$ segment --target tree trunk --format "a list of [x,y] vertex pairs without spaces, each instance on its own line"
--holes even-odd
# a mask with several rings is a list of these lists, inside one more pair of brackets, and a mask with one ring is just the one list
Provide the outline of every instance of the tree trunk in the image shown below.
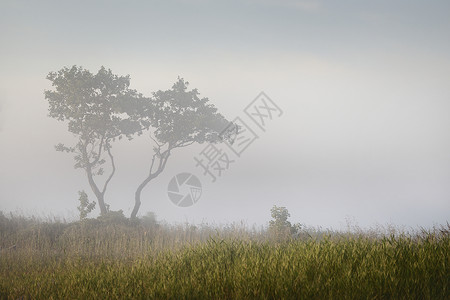
[[99,206],[101,215],[105,215],[108,211],[104,200],[104,196],[108,185],[114,174],[116,169],[115,166],[114,159],[111,153],[109,145],[109,139],[106,139],[106,143],[108,147],[106,148],[111,161],[112,171],[105,183],[102,192],[98,187],[93,178],[92,166],[96,164],[100,158],[102,148],[104,139],[103,140],[103,136],[99,148],[98,155],[94,161],[95,162],[90,162],[88,153],[87,149],[88,141],[85,140],[82,144],[81,151],[85,165],[84,169],[85,169],[88,179],[89,184],[97,199]]
[[159,165],[156,171],[153,174],[152,172],[155,156],[153,157],[152,162],[150,167],[150,171],[148,176],[138,187],[135,193],[135,204],[132,212],[130,217],[133,219],[137,218],[137,213],[140,207],[141,203],[141,193],[144,188],[151,180],[155,178],[160,174],[161,174],[165,167],[167,160],[170,155],[170,149],[167,149],[159,160]]
[[135,204],[133,210],[131,214],[131,218],[134,219],[136,218],[137,214],[141,204],[141,193],[143,189],[153,178],[152,176],[149,176],[140,184],[135,193]]
[[100,209],[101,216],[107,213],[107,209],[104,200],[104,195],[98,188],[93,178],[92,171],[89,165],[86,169],[86,171],[88,179],[89,184],[97,199]]

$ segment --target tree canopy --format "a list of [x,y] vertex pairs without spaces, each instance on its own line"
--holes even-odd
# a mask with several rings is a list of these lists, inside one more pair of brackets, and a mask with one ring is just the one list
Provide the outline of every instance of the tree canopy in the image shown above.
[[188,146],[194,143],[203,143],[207,142],[214,143],[220,142],[227,138],[232,127],[228,126],[230,123],[223,115],[217,112],[217,108],[210,104],[208,98],[201,98],[197,89],[188,90],[189,83],[179,77],[170,90],[160,90],[154,93],[152,97],[148,99],[144,109],[131,111],[123,110],[135,120],[140,120],[143,127],[150,131],[150,137],[155,140],[156,145],[150,153],[152,157],[149,174],[141,183],[138,187],[135,194],[135,205],[131,217],[135,219],[141,203],[141,193],[144,187],[153,179],[163,172],[169,157],[174,149]]
[[[141,202],[141,192],[149,182],[163,172],[169,157],[174,149],[188,146],[194,143],[215,143],[230,139],[236,128],[210,103],[208,98],[201,97],[197,89],[188,90],[189,83],[180,77],[169,90],[154,92],[151,97],[146,97],[130,88],[130,76],[117,76],[103,67],[95,74],[81,67],[74,66],[70,68],[65,67],[56,72],[50,72],[47,77],[52,83],[54,89],[45,91],[45,96],[49,104],[49,116],[60,121],[67,122],[69,131],[79,139],[72,147],[62,144],[56,145],[56,150],[75,154],[75,168],[81,168],[85,170],[91,188],[97,198],[102,216],[110,210],[105,202],[105,192],[116,170],[112,149],[112,142],[125,136],[130,139],[146,132],[155,143],[153,150],[148,152],[151,157],[148,176],[139,184],[135,193],[135,204],[131,216],[136,218]],[[107,156],[111,171],[101,189],[94,179],[94,175],[102,175],[104,171],[102,166],[107,162],[103,156]]]
[[[104,197],[107,187],[115,172],[114,158],[111,152],[111,143],[123,135],[130,137],[140,130],[140,123],[117,111],[117,107],[127,101],[136,101],[143,96],[129,88],[130,82],[129,76],[122,76],[114,75],[111,70],[107,70],[102,66],[96,75],[81,67],[74,66],[70,68],[65,67],[57,72],[50,72],[46,78],[52,82],[53,90],[45,90],[45,96],[49,105],[49,116],[60,121],[65,121],[68,125],[68,131],[78,137],[78,141],[74,146],[57,145],[56,150],[75,154],[75,168],[81,168],[85,170],[91,187],[98,201],[102,215],[107,212]],[[106,161],[101,157],[105,151],[108,155],[112,171],[101,190],[94,180],[93,175],[103,175],[103,166]]]
[[297,224],[292,225],[290,221],[288,221],[290,214],[286,207],[279,207],[274,205],[271,210],[271,215],[272,219],[269,223],[269,231],[276,235],[280,236],[287,235],[289,236],[298,234],[301,228],[301,224],[297,223]]

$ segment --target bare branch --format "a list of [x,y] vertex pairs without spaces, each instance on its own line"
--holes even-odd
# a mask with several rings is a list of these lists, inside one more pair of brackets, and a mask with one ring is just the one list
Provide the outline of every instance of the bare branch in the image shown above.
[[150,135],[152,134],[149,135],[152,140],[157,144],[159,148],[163,147],[166,143],[160,144]]
[[164,170],[168,159],[170,155],[170,150],[172,149],[169,149],[165,151],[161,154],[161,156],[159,164],[158,169],[155,173],[155,177],[159,175]]
[[196,141],[193,140],[191,141],[184,141],[180,142],[173,147],[174,148],[180,148],[185,147],[191,145]]
[[152,171],[154,164],[155,158],[157,154],[155,153],[152,158],[152,160],[149,172],[149,177],[153,176],[152,175]]

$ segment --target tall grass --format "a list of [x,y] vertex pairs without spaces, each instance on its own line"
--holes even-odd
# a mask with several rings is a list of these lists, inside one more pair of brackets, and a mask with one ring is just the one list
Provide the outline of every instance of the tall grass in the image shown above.
[[61,222],[46,223],[24,218],[6,217],[2,215],[0,221],[1,252],[0,257],[0,298],[9,299],[25,298],[40,299],[450,299],[450,240],[448,226],[433,230],[385,235],[368,234],[367,232],[347,233],[307,231],[295,239],[271,236],[263,230],[249,229],[239,224],[222,227],[182,225],[176,226],[136,223],[125,220],[110,222],[95,220],[70,224]]

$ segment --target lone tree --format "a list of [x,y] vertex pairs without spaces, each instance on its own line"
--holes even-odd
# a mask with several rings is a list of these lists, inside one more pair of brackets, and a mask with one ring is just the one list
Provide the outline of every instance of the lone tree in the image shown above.
[[301,224],[296,224],[292,225],[288,220],[290,216],[287,207],[278,207],[274,205],[271,210],[271,215],[273,220],[269,221],[269,231],[274,234],[278,236],[282,236],[284,235],[289,236],[298,234],[301,228]]
[[139,103],[137,110],[135,105],[123,106],[123,112],[125,112],[134,120],[139,120],[143,129],[150,131],[150,137],[155,142],[156,146],[148,153],[152,156],[148,174],[136,189],[135,196],[135,202],[133,210],[130,217],[135,219],[141,204],[141,193],[148,183],[161,174],[164,170],[168,160],[174,149],[188,146],[194,143],[203,143],[207,142],[214,143],[221,142],[225,139],[231,139],[232,133],[237,128],[223,117],[212,104],[208,103],[208,98],[200,98],[199,93],[197,89],[188,90],[188,83],[181,78],[168,90],[155,92],[151,98],[146,99],[145,103]]
[[[58,151],[74,153],[75,168],[80,168],[85,170],[89,184],[97,199],[102,215],[108,213],[108,206],[105,202],[105,194],[108,186],[116,170],[111,149],[112,143],[116,138],[120,138],[124,135],[129,137],[140,131],[140,123],[127,116],[118,112],[117,107],[129,101],[134,103],[143,97],[134,90],[129,89],[130,80],[129,76],[118,76],[102,67],[96,75],[81,67],[74,66],[70,68],[65,67],[57,72],[50,72],[46,78],[52,82],[53,90],[45,90],[45,96],[49,104],[49,116],[60,121],[68,121],[68,130],[78,138],[77,144],[69,147],[59,143],[55,148]],[[106,162],[104,158],[106,151],[111,171],[101,188],[94,179],[94,175],[103,175],[104,171],[103,166]]]

